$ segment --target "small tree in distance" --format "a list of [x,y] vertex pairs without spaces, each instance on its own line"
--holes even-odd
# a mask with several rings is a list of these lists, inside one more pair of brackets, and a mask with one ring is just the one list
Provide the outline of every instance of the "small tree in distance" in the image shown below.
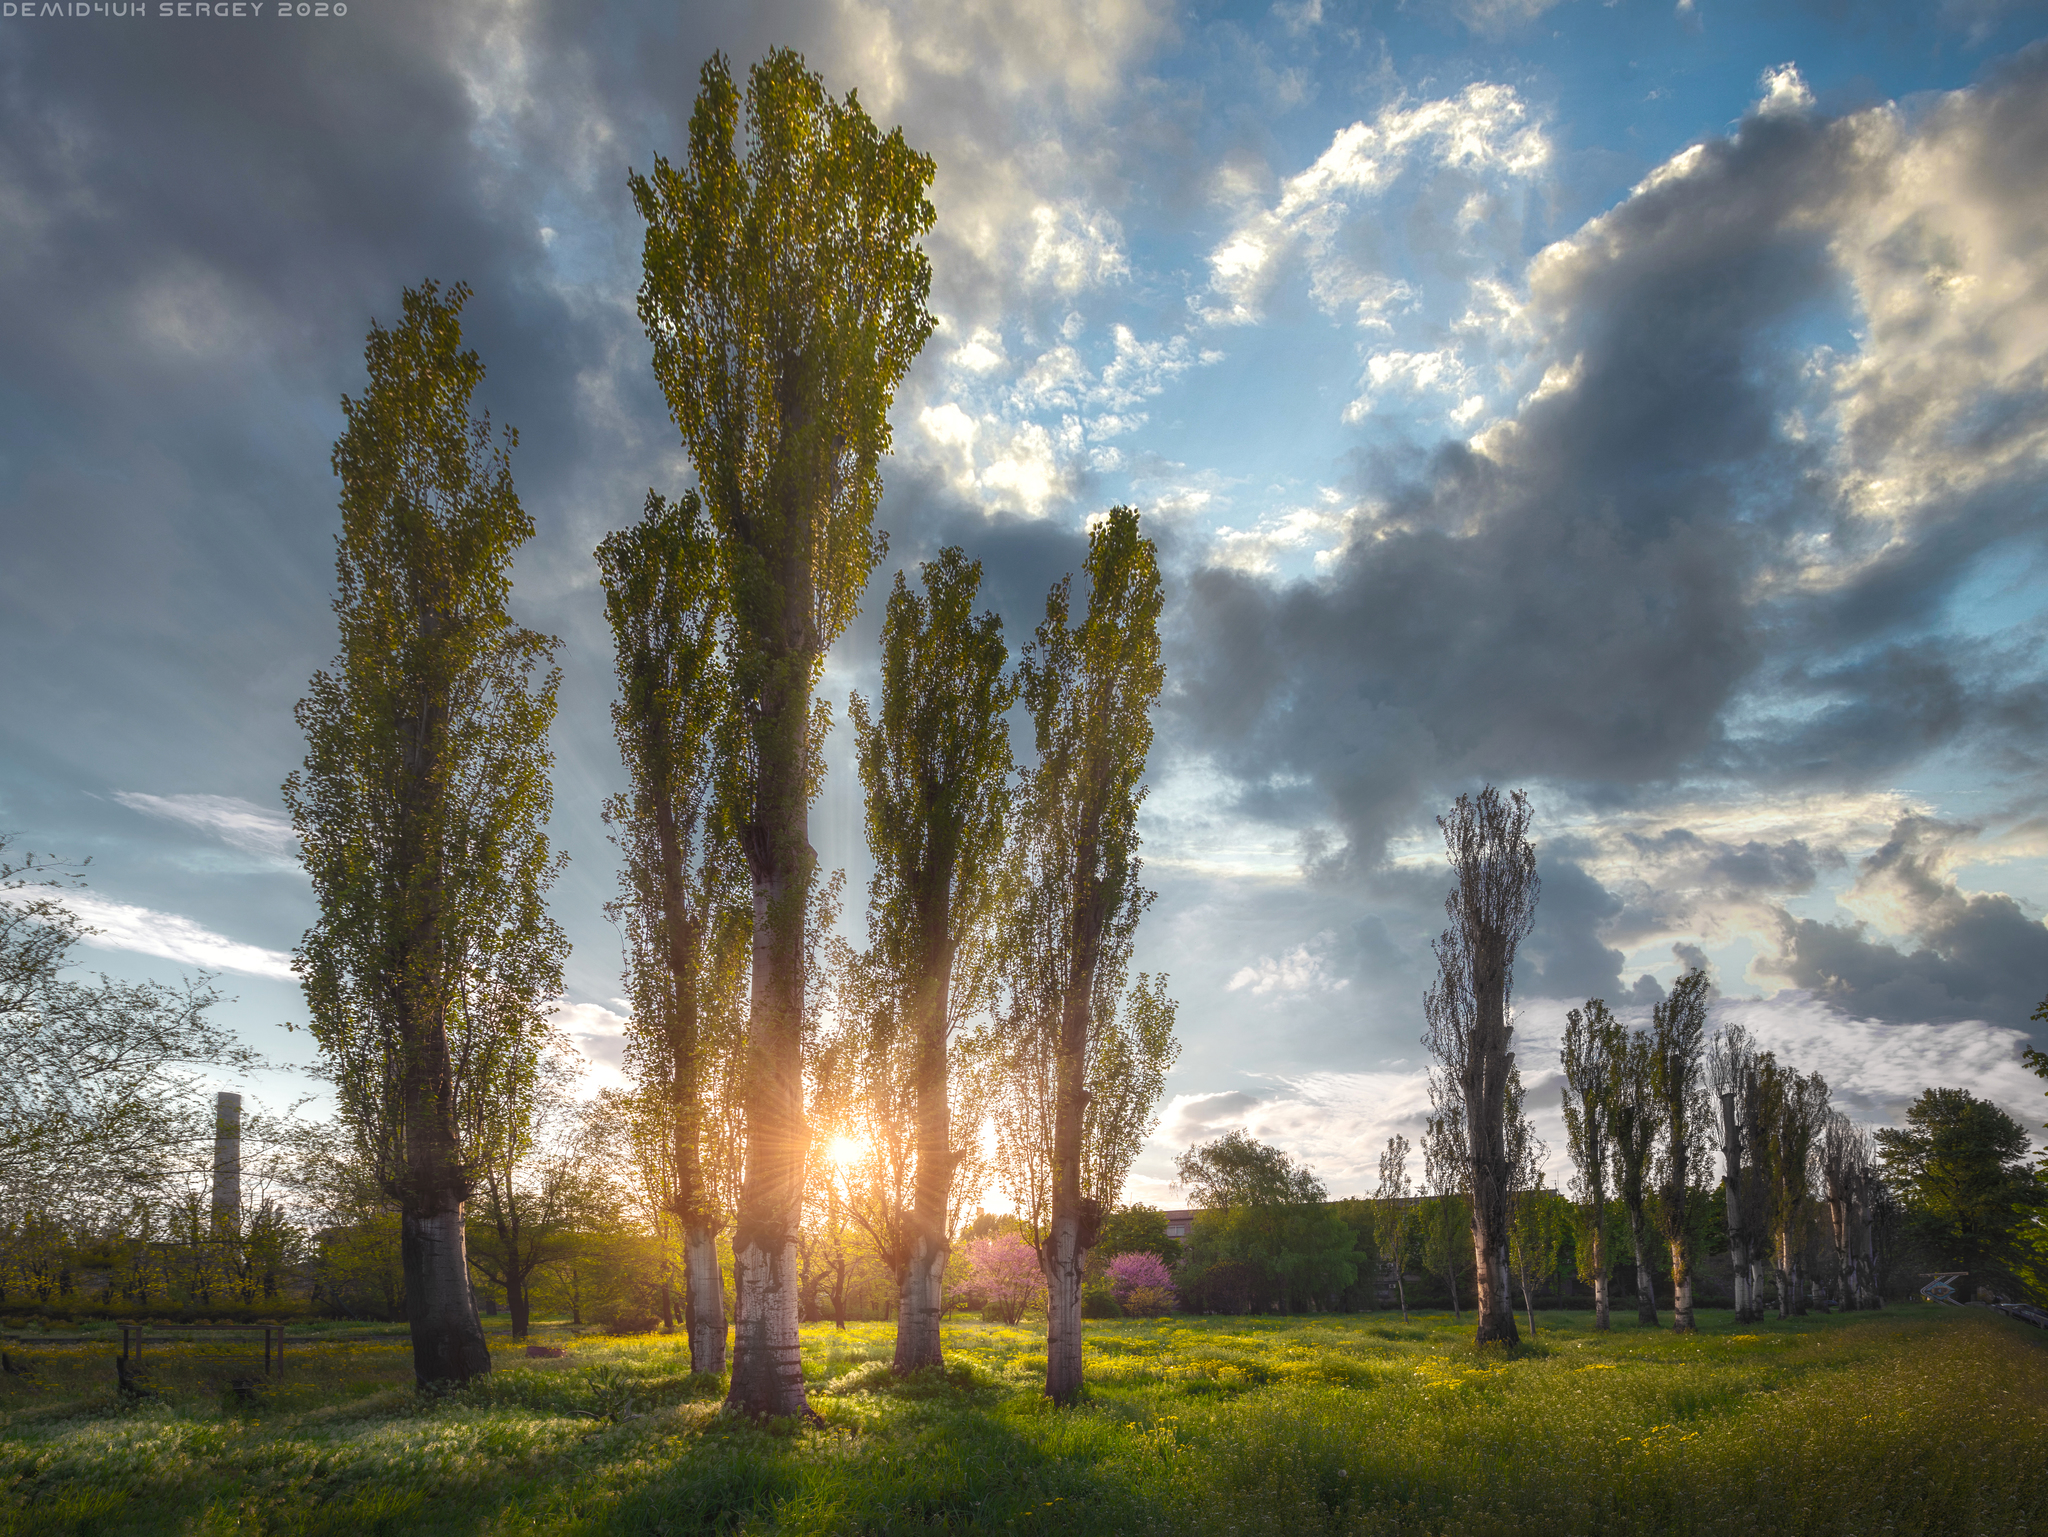
[[1017,1324],[1031,1306],[1044,1300],[1045,1280],[1037,1251],[1015,1232],[1002,1232],[968,1240],[959,1246],[965,1260],[969,1286],[983,1295],[985,1312],[1006,1324]]
[[1404,1323],[1409,1321],[1403,1274],[1406,1247],[1412,1230],[1413,1185],[1406,1169],[1411,1146],[1404,1134],[1390,1138],[1379,1159],[1379,1180],[1374,1199],[1374,1233],[1379,1253],[1390,1258]]

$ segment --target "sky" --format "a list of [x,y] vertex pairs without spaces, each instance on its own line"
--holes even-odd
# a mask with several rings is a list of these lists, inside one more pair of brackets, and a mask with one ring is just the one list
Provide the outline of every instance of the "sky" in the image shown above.
[[598,807],[620,782],[595,544],[692,480],[635,311],[641,232],[626,177],[680,154],[701,63],[784,46],[935,160],[931,339],[896,395],[880,516],[890,551],[824,677],[839,719],[811,835],[826,866],[848,871],[847,932],[859,939],[868,869],[843,699],[876,687],[879,606],[896,571],[959,543],[1019,648],[1102,509],[1134,504],[1162,554],[1167,672],[1142,821],[1150,909],[1134,964],[1171,977],[1182,1050],[1127,1193],[1170,1207],[1175,1153],[1238,1126],[1306,1160],[1338,1195],[1368,1190],[1380,1145],[1426,1113],[1421,1004],[1449,881],[1434,817],[1482,783],[1528,790],[1543,892],[1515,974],[1518,1058],[1554,1172],[1564,1170],[1555,1054],[1565,1009],[1597,995],[1637,1020],[1689,964],[1712,968],[1718,1020],[1741,1020],[1861,1119],[1891,1124],[1924,1086],[1964,1086],[2039,1128],[2042,1085],[2017,1062],[2048,984],[2048,613],[2048,6],[2016,0],[1489,0],[1176,6],[1159,0],[808,0],[804,3],[114,4],[0,6],[0,827],[22,848],[89,864],[87,967],[130,978],[218,970],[226,1018],[279,1065],[248,1085],[268,1105],[322,1093],[288,956],[315,913],[278,790],[305,751],[292,708],[330,657],[340,397],[363,388],[362,338],[423,278],[472,285],[464,332],[488,370],[476,403],[521,433],[513,474],[538,533],[517,560],[514,618],[561,638],[552,835],[571,858],[551,905],[573,942],[562,1012],[600,1083],[617,1080],[621,952],[601,912],[616,878]]

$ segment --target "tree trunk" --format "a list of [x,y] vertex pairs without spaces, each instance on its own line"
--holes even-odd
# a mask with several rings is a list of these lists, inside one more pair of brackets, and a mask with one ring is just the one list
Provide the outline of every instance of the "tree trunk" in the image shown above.
[[893,1370],[899,1375],[930,1367],[943,1367],[941,1335],[942,1279],[949,1251],[947,1223],[952,1171],[952,1159],[947,1050],[947,1020],[953,950],[947,919],[953,880],[953,861],[942,852],[931,860],[924,897],[923,957],[914,1025],[917,1032],[917,1134],[915,1190],[899,1284],[898,1319]]
[[1672,1239],[1670,1244],[1673,1279],[1673,1331],[1688,1334],[1696,1329],[1692,1297],[1692,1280],[1690,1242],[1687,1236]]
[[1397,1296],[1401,1308],[1404,1325],[1410,1321],[1408,1306],[1405,1299],[1405,1286],[1400,1267],[1397,1259],[1395,1269]]
[[508,1265],[505,1274],[505,1290],[513,1340],[518,1341],[528,1338],[530,1324],[530,1296],[525,1278],[516,1267]]
[[1597,1272],[1593,1280],[1594,1308],[1594,1329],[1603,1331],[1611,1329],[1611,1319],[1609,1293],[1610,1289],[1610,1278],[1604,1269]]
[[1530,1336],[1533,1341],[1537,1334],[1537,1328],[1527,1274],[1525,1269],[1520,1277],[1529,1324]]
[[1736,1095],[1733,1091],[1720,1094],[1725,1172],[1724,1185],[1732,1276],[1733,1303],[1737,1322],[1752,1322],[1759,1316],[1750,1290],[1749,1263],[1750,1244],[1741,1197],[1743,1177],[1742,1151],[1736,1106]]
[[1096,1239],[1101,1216],[1084,1199],[1079,1179],[1086,1103],[1087,1051],[1094,979],[1106,911],[1097,869],[1101,854],[1092,832],[1100,817],[1083,819],[1090,833],[1077,840],[1076,864],[1078,896],[1072,915],[1071,967],[1062,1004],[1055,1063],[1055,1101],[1051,1209],[1048,1231],[1040,1252],[1047,1285],[1048,1353],[1045,1393],[1057,1405],[1073,1403],[1082,1389],[1082,1328],[1080,1302],[1087,1252]]
[[1658,1323],[1655,1300],[1654,1275],[1650,1262],[1644,1214],[1641,1209],[1631,1207],[1628,1212],[1637,1274],[1637,1307],[1639,1324],[1654,1326]]
[[1057,1055],[1052,1208],[1047,1235],[1041,1248],[1041,1264],[1047,1283],[1048,1354],[1045,1393],[1055,1404],[1074,1402],[1082,1387],[1082,1325],[1079,1299],[1093,1223],[1086,1221],[1080,1185],[1080,1153],[1083,1128],[1086,1038],[1090,998],[1086,984],[1070,986],[1060,1026],[1061,1036]]
[[1516,1344],[1519,1337],[1513,1312],[1509,1257],[1509,1184],[1511,1176],[1505,1130],[1507,1076],[1513,1060],[1508,1048],[1512,1031],[1506,1020],[1506,968],[1503,956],[1483,948],[1473,955],[1474,1018],[1463,1087],[1466,1114],[1469,1188],[1475,1267],[1475,1344]]
[[754,921],[746,1117],[746,1166],[734,1235],[736,1327],[728,1407],[755,1416],[811,1416],[801,1373],[798,1321],[799,1256],[797,1243],[806,1149],[803,1103],[804,924],[815,854],[807,842],[809,659],[800,646],[770,663],[758,732],[756,819],[743,833],[753,883]]
[[693,1374],[720,1375],[725,1369],[726,1336],[725,1293],[718,1252],[716,1228],[695,1225],[685,1229],[685,1321]]
[[490,1356],[469,1284],[461,1201],[453,1200],[438,1211],[408,1212],[401,1216],[401,1245],[416,1381],[422,1389],[458,1385],[492,1370]]

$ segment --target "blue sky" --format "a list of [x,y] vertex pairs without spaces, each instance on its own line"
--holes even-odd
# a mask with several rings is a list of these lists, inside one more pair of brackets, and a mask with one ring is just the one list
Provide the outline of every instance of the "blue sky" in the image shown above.
[[[1963,1084],[2038,1123],[2038,1084],[2013,1061],[2048,982],[2041,573],[2048,434],[2048,9],[2039,4],[1496,3],[1178,7],[1141,0],[420,6],[365,0],[338,17],[11,17],[0,24],[0,645],[0,824],[24,847],[91,860],[92,963],[124,976],[221,967],[238,1027],[284,1062],[307,1058],[286,957],[313,911],[280,819],[278,787],[301,753],[290,708],[328,656],[338,396],[360,387],[362,333],[423,276],[473,284],[467,331],[490,371],[479,400],[523,434],[514,474],[540,532],[519,562],[515,615],[564,639],[555,832],[573,860],[554,903],[574,942],[567,1015],[603,1077],[616,1057],[618,944],[600,916],[613,871],[596,808],[615,783],[606,638],[590,549],[645,496],[689,483],[633,311],[640,243],[625,172],[678,153],[701,60],[786,45],[937,159],[933,338],[898,397],[882,518],[893,552],[826,676],[832,694],[873,686],[877,601],[896,567],[956,541],[981,559],[1015,645],[1103,507],[1135,503],[1163,548],[1169,669],[1145,825],[1156,903],[1137,960],[1174,976],[1185,1049],[1131,1192],[1157,1200],[1178,1147],[1239,1124],[1304,1156],[1340,1191],[1362,1183],[1383,1137],[1420,1116],[1420,1007],[1445,881],[1431,817],[1485,780],[1530,789],[1546,893],[1518,974],[1525,1072],[1556,1143],[1551,1040],[1566,1005],[1596,995],[1643,1005],[1699,954],[1737,1015],[1879,1122],[1928,1083]],[[867,872],[843,733],[812,836],[858,897]],[[259,1087],[273,1100],[318,1087],[281,1073]]]

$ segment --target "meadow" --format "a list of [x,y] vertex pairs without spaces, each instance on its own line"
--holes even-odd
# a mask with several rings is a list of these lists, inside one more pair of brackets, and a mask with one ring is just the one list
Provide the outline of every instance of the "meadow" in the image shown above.
[[1556,1313],[1514,1358],[1477,1353],[1447,1314],[1119,1320],[1088,1325],[1086,1402],[1062,1413],[1039,1398],[1043,1334],[973,1321],[946,1328],[947,1374],[891,1381],[891,1324],[804,1327],[805,1367],[820,1425],[741,1423],[718,1412],[720,1383],[692,1375],[674,1337],[604,1337],[549,1327],[535,1336],[568,1347],[560,1360],[534,1360],[503,1336],[490,1379],[437,1399],[412,1392],[404,1343],[337,1327],[322,1345],[295,1343],[283,1382],[239,1394],[231,1383],[261,1370],[240,1345],[151,1346],[157,1397],[129,1404],[115,1393],[114,1343],[13,1345],[0,1408],[0,1532],[52,1537],[75,1533],[478,1534],[963,1532],[1313,1534],[1334,1533],[1872,1533],[2048,1533],[2048,1336],[1981,1310],[1908,1305],[1878,1314],[1819,1316],[1738,1328],[1721,1312],[1688,1338],[1623,1322],[1601,1337],[1584,1314]]

